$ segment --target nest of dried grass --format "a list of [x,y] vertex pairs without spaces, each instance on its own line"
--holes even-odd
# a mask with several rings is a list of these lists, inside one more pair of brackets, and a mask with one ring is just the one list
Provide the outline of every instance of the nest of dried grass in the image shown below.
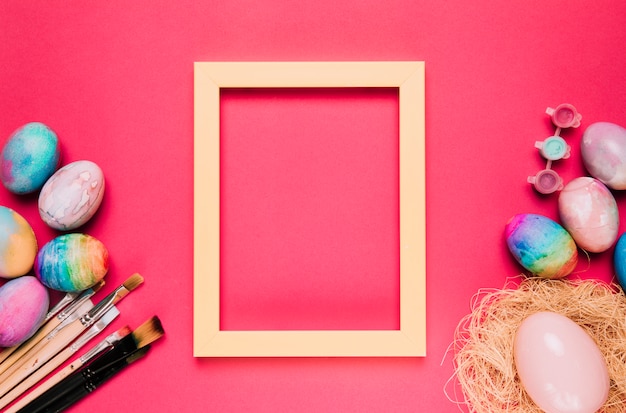
[[593,280],[575,281],[526,278],[517,286],[496,290],[482,290],[474,297],[471,313],[462,319],[457,328],[453,345],[455,374],[450,380],[456,388],[460,387],[463,399],[458,401],[456,392],[453,401],[466,406],[470,412],[484,413],[515,412],[524,413],[541,412],[523,389],[514,365],[513,344],[516,330],[527,316],[540,311],[552,311],[568,317],[580,325],[595,341],[606,360],[611,384],[608,400],[601,412],[624,412],[626,404],[626,298],[620,287]]

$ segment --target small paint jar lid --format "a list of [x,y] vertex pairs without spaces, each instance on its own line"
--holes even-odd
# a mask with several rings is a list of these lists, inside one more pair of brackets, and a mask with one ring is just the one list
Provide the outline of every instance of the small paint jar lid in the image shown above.
[[554,170],[550,169],[545,169],[540,171],[534,176],[528,177],[528,182],[534,185],[535,189],[540,193],[545,194],[550,194],[554,192],[563,188],[563,183],[562,179]]
[[580,122],[582,117],[577,111],[573,105],[566,103],[558,105],[556,108],[547,108],[546,113],[551,116],[552,121],[555,126],[562,128],[576,127],[580,126]]
[[537,141],[534,146],[539,149],[543,157],[548,160],[553,160],[551,161],[567,158],[570,156],[570,146],[566,143],[564,139],[559,136],[552,136],[547,138],[543,141]]

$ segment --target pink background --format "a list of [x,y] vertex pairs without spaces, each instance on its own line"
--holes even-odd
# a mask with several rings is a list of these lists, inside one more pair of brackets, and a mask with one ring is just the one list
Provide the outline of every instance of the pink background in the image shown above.
[[[137,271],[145,277],[146,283],[120,303],[121,316],[110,329],[126,324],[135,327],[156,313],[168,332],[147,357],[81,403],[73,411],[371,412],[458,411],[443,391],[454,368],[447,352],[459,319],[468,313],[471,297],[481,288],[497,288],[521,272],[503,243],[503,226],[512,214],[530,212],[556,217],[556,196],[538,196],[525,179],[546,165],[533,145],[554,132],[544,109],[565,102],[573,103],[583,115],[582,127],[562,134],[572,146],[572,158],[555,162],[554,168],[566,181],[584,174],[578,147],[584,127],[598,120],[626,125],[626,53],[626,3],[603,0],[582,7],[570,1],[502,2],[478,1],[251,1],[153,1],[65,2],[54,7],[31,1],[4,1],[0,6],[0,136],[4,142],[14,130],[28,121],[42,121],[57,131],[63,146],[63,163],[89,158],[104,169],[108,188],[100,212],[83,230],[104,242],[112,257],[105,293]],[[427,358],[346,358],[194,359],[192,355],[193,61],[355,60],[422,60],[426,61],[427,249]],[[313,285],[306,289],[329,299],[323,314],[380,304],[385,314],[359,318],[357,313],[337,322],[339,329],[363,320],[369,326],[395,328],[395,279],[392,273],[386,283],[373,276],[367,282],[350,277],[336,282],[326,272],[323,279],[283,280],[267,293],[278,295],[290,288],[300,291],[305,280]],[[289,108],[297,119],[327,135],[349,127],[341,117],[355,119],[351,139],[363,129],[360,118],[386,135],[394,128],[385,114],[394,112],[388,95],[379,96],[382,116],[368,119],[375,112],[358,95],[342,97],[363,108],[333,110],[334,100],[315,95],[316,113],[340,112],[330,125],[320,125],[302,108]],[[278,326],[272,325],[278,316],[245,318],[245,296],[265,294],[263,278],[251,287],[233,277],[233,294],[222,323],[238,328],[266,323],[276,329],[302,319],[313,324],[335,322],[291,301],[264,305],[278,314],[294,308],[299,317],[285,317]],[[277,120],[266,114],[255,96],[250,101],[233,96],[232,135],[247,134],[237,116],[277,129],[275,141],[263,134],[269,153],[284,150],[277,142],[300,127],[286,116]],[[0,204],[14,208],[30,221],[41,245],[57,235],[38,219],[35,197],[17,197],[1,189]],[[612,280],[611,250],[582,261],[579,276]],[[352,288],[346,282],[362,283],[348,306],[336,299]],[[376,232],[394,217],[387,211],[368,224]],[[323,153],[336,174],[342,173],[331,147]],[[348,265],[328,250],[318,252],[335,260],[333,273]],[[394,260],[387,251],[377,251],[373,261],[390,264]],[[233,179],[245,180],[250,171],[233,167]],[[387,184],[382,180],[371,188],[383,194]],[[622,193],[615,195],[622,211],[626,210]],[[387,158],[378,165],[383,171],[394,160]],[[297,263],[316,264],[308,256],[297,259]],[[355,190],[354,197],[366,199],[367,191]],[[316,305],[318,296],[307,296],[308,306]],[[275,172],[282,185],[289,185],[287,177]],[[284,104],[290,97],[281,96],[276,104]],[[315,234],[316,246],[324,231]]]

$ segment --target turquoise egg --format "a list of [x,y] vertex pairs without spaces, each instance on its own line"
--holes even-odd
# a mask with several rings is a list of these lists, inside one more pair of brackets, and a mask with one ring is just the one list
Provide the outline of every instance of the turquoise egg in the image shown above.
[[614,268],[616,277],[618,282],[623,289],[626,289],[626,232],[619,237],[619,238],[615,246],[613,260]]
[[49,127],[42,123],[32,122],[23,126],[13,133],[5,144],[0,154],[0,179],[5,187],[10,191],[16,194],[25,194],[32,193],[40,189],[46,181],[56,170],[60,164],[60,148],[57,136]]

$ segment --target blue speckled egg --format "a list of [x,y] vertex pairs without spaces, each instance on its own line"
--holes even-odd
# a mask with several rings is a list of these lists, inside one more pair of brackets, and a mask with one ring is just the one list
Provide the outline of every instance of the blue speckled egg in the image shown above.
[[10,191],[16,194],[28,194],[39,190],[60,165],[60,146],[57,136],[48,126],[38,122],[33,122],[25,125],[13,133],[5,144],[0,154],[0,179],[5,187]]

